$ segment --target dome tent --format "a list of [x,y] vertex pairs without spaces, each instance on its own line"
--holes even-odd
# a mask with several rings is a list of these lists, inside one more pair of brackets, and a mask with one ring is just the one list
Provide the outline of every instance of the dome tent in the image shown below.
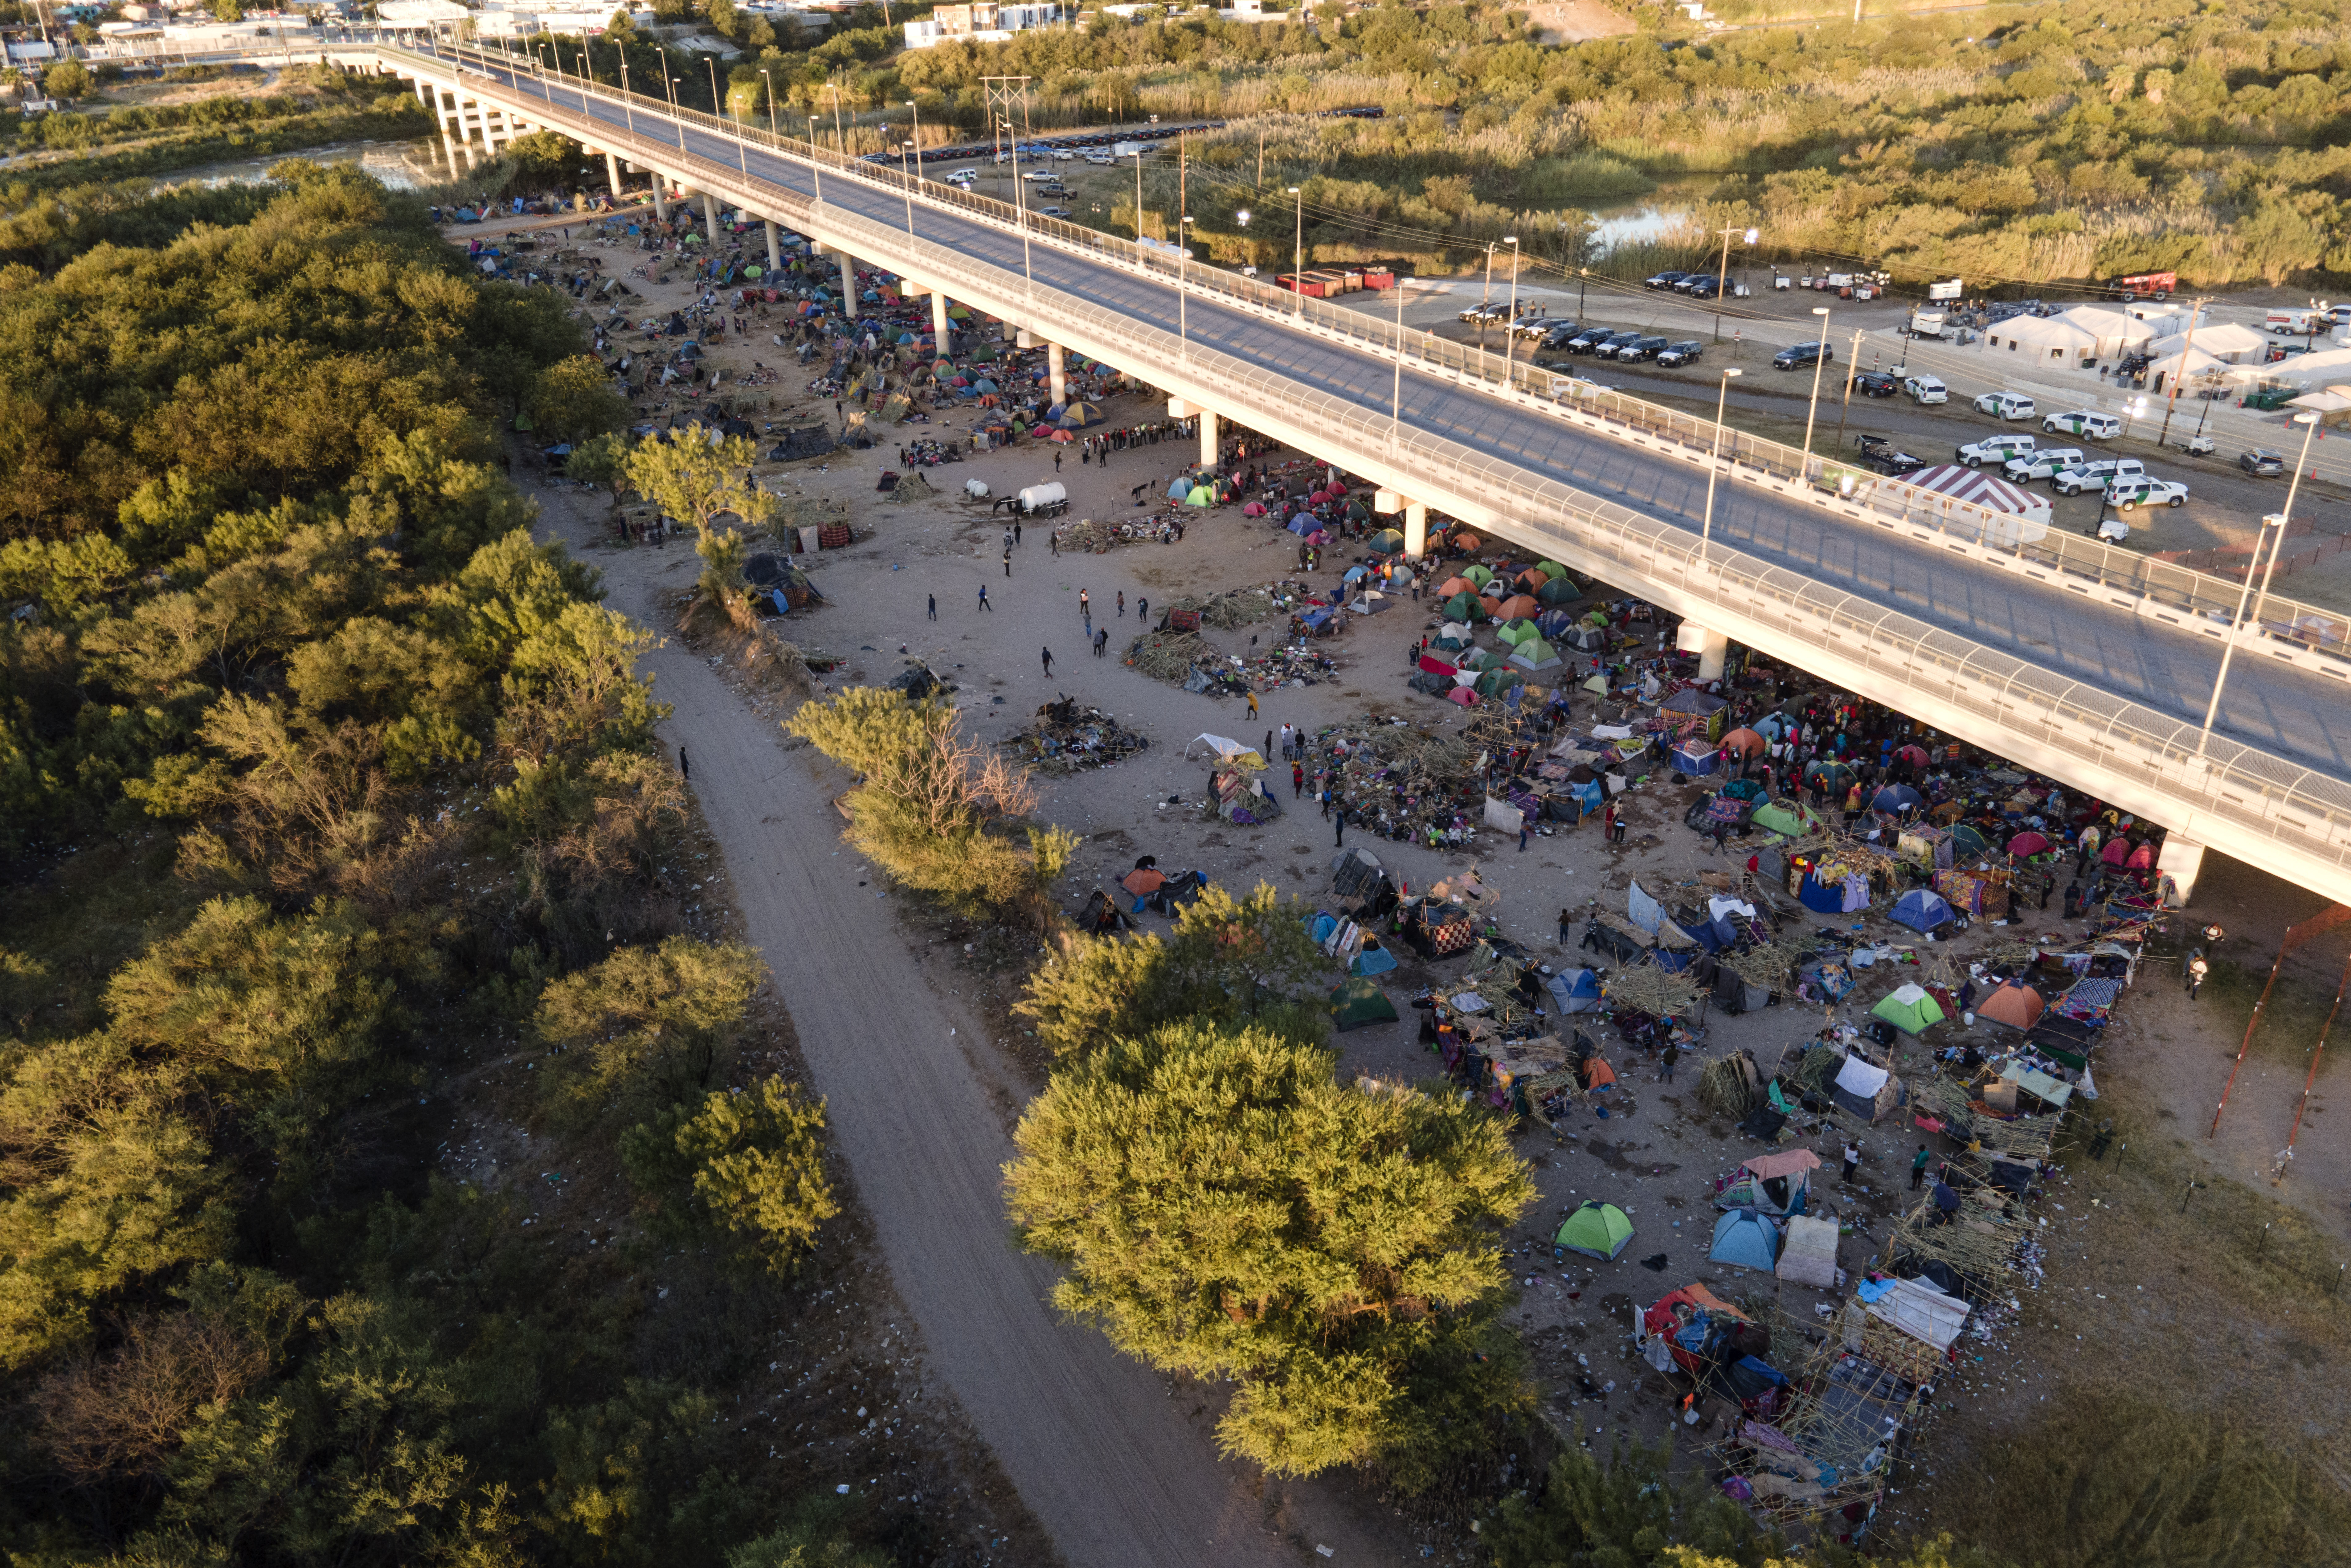
[[1588,1199],[1562,1223],[1554,1238],[1554,1248],[1613,1262],[1632,1240],[1634,1229],[1629,1218],[1615,1206]]
[[1772,1221],[1752,1208],[1739,1208],[1724,1213],[1718,1221],[1708,1260],[1738,1268],[1768,1271],[1773,1270],[1779,1256],[1780,1234]]

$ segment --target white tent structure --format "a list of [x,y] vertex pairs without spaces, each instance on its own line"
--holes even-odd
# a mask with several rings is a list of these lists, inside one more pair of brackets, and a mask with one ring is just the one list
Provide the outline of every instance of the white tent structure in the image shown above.
[[2160,393],[2168,391],[2175,380],[2184,379],[2184,388],[2222,384],[2252,377],[2252,367],[2233,367],[2205,352],[2200,343],[2182,353],[2177,350],[2178,340],[2170,340],[2175,350],[2154,360],[2144,371],[2147,391]]
[[2265,367],[2269,379],[2280,383],[2305,389],[2326,388],[2351,380],[2351,346],[2292,356],[2273,365]]
[[[2230,323],[2200,325],[2193,333],[2192,350],[2229,364],[2260,363],[2272,340],[2252,329]],[[2167,357],[2190,347],[2189,332],[2184,330],[2156,340],[2150,351],[2159,358]]]
[[2100,360],[2117,358],[2156,337],[2156,329],[2145,320],[2111,308],[2087,305],[2072,308],[2055,319],[2091,334],[2095,342],[2092,351]]
[[1987,349],[1997,354],[2015,354],[2022,360],[2043,365],[2074,365],[2096,355],[2098,340],[2095,334],[2061,318],[2018,317],[1999,323],[1986,329]]

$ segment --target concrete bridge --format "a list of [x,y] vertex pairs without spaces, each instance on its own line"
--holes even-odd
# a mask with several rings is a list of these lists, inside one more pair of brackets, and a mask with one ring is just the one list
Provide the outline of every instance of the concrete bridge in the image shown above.
[[[1374,480],[1417,553],[1430,507],[1681,614],[1685,645],[1713,668],[1734,639],[2170,829],[2164,866],[2190,887],[2206,845],[2341,902],[2351,903],[2351,632],[2343,615],[2268,594],[2246,616],[2241,586],[2073,537],[2024,540],[2015,519],[1889,481],[1848,476],[1792,449],[1384,322],[945,185],[479,48],[324,33],[289,53],[406,79],[440,119],[453,160],[549,128],[605,157],[616,190],[625,168],[653,175],[658,207],[684,199],[764,218],[771,262],[788,228],[852,268],[858,260],[899,276],[931,305],[944,342],[951,298],[1049,347],[1057,399],[1066,350],[1115,365],[1171,392],[1174,413],[1200,415],[1204,461],[1214,461],[1219,421],[1233,420]],[[2202,721],[2228,661],[2217,726]]]

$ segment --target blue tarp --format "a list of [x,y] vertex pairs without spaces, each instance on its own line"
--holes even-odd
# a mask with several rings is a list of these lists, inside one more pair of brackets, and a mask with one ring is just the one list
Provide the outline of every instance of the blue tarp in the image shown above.
[[1923,933],[1931,933],[1956,918],[1953,909],[1944,899],[1930,890],[1920,888],[1905,894],[1895,904],[1890,916],[1895,922]]

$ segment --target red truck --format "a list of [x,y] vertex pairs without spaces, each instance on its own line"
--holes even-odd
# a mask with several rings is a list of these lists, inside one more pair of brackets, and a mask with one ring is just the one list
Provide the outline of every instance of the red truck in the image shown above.
[[2126,303],[2144,298],[2165,300],[2179,287],[2176,271],[2163,271],[2121,277],[2111,281],[2108,288]]

